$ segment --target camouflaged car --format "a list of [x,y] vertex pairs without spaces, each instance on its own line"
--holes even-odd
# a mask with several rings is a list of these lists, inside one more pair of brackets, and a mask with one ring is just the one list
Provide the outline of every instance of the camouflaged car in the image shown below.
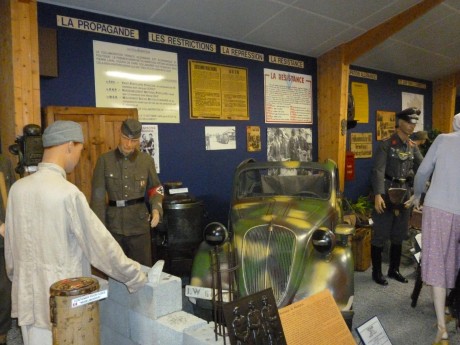
[[310,296],[327,288],[332,294],[347,324],[351,327],[353,315],[354,279],[354,267],[351,246],[351,238],[354,232],[354,227],[343,222],[342,199],[339,192],[338,170],[335,162],[329,160],[324,163],[291,161],[285,162],[257,162],[253,160],[248,160],[241,163],[237,168],[234,176],[232,197],[228,228],[229,238],[218,248],[203,241],[193,261],[191,281],[186,293],[196,310],[208,310],[212,308],[212,303],[206,299],[204,290],[210,291],[213,284],[211,258],[210,251],[218,254],[223,290],[235,291],[237,296],[246,296],[271,287],[279,308]]

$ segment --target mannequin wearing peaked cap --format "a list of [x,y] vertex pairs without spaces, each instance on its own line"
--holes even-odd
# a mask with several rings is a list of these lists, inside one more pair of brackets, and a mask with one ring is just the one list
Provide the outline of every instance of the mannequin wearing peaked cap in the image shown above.
[[152,266],[152,256],[150,228],[155,228],[161,219],[163,212],[162,208],[163,188],[158,177],[153,158],[148,154],[139,150],[140,139],[143,125],[137,120],[132,118],[124,120],[120,129],[120,138],[118,146],[115,150],[102,154],[98,159],[93,173],[91,206],[102,222],[104,222],[114,237],[123,249],[127,256],[147,266]]
[[[418,148],[409,138],[414,131],[420,112],[417,108],[407,108],[396,115],[396,131],[390,137],[379,142],[375,153],[371,179],[372,187],[375,197],[374,208],[372,218],[374,222],[371,239],[372,278],[377,284],[384,285],[388,284],[382,273],[382,250],[386,241],[391,240],[390,255],[390,263],[388,273],[388,277],[407,284],[407,279],[400,274],[399,270],[402,248],[402,241],[407,237],[410,209],[406,207],[405,202],[409,200],[410,186],[408,179],[411,173],[417,169],[423,158]],[[396,194],[397,198],[393,198]]]

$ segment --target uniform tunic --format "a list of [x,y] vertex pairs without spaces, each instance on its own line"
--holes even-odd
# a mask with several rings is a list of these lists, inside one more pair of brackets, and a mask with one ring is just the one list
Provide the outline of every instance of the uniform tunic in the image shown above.
[[126,257],[121,248],[90,208],[84,195],[76,186],[66,180],[66,173],[60,166],[50,163],[39,163],[37,172],[14,183],[10,189],[6,219],[5,256],[8,276],[12,281],[12,317],[17,318],[19,326],[31,325],[51,329],[49,313],[49,288],[53,283],[66,278],[91,276],[91,265],[117,280],[125,283],[130,291],[134,291],[142,287],[146,281],[146,276],[141,270],[140,264]]
[[99,157],[93,174],[91,207],[100,219],[113,234],[128,236],[150,233],[149,211],[145,203],[141,202],[124,207],[108,206],[106,199],[114,201],[121,200],[133,200],[147,197],[151,209],[158,209],[161,218],[163,213],[162,208],[163,191],[156,172],[153,158],[146,153],[135,150],[132,154],[125,156],[117,149],[103,154]]
[[400,179],[406,179],[411,176],[421,163],[423,158],[417,146],[411,141],[403,142],[396,132],[388,138],[381,141],[374,155],[374,164],[371,181],[373,191],[375,195],[380,194],[384,200],[386,206],[385,210],[382,214],[378,214],[374,209],[372,217],[374,223],[372,231],[372,245],[379,247],[383,247],[385,241],[389,239],[396,245],[400,245],[407,235],[408,225],[410,213],[410,209],[404,208],[403,204],[397,205],[392,204],[388,195],[388,190],[390,187],[399,188],[406,188],[407,192],[402,203],[410,197],[409,184]]

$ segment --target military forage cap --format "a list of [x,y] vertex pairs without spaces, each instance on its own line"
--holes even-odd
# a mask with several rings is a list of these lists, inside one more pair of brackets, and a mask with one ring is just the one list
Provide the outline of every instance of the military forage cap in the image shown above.
[[136,139],[140,138],[142,129],[142,125],[139,121],[135,119],[130,118],[122,122],[121,130],[122,134],[131,139]]
[[71,141],[76,142],[83,143],[84,141],[81,125],[75,122],[71,121],[56,121],[46,128],[42,136],[43,147],[47,148],[48,147],[60,145]]
[[399,119],[401,119],[407,122],[415,124],[418,120],[421,112],[420,110],[414,107],[410,107],[410,108],[405,109],[400,112],[396,114],[396,118]]

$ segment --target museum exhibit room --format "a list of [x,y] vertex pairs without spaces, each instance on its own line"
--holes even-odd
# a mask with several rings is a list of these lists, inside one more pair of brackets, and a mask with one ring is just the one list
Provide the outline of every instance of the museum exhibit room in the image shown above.
[[0,345],[386,345],[460,345],[460,183],[457,177],[460,155],[460,0],[131,0],[0,0],[0,75]]

